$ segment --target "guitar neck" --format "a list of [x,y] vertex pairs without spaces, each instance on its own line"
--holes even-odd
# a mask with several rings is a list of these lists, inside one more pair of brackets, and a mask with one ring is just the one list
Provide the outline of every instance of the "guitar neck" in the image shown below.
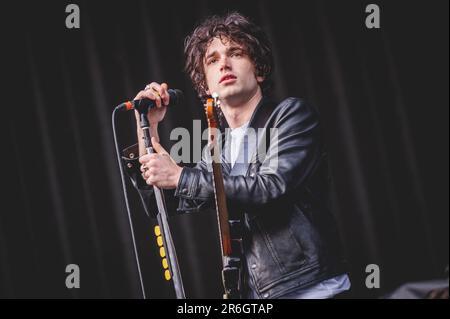
[[225,256],[230,256],[232,253],[231,239],[229,221],[229,217],[223,181],[221,165],[222,164],[215,162],[212,163],[213,171],[213,175],[215,188],[214,190],[217,215],[218,219],[218,223],[222,253]]

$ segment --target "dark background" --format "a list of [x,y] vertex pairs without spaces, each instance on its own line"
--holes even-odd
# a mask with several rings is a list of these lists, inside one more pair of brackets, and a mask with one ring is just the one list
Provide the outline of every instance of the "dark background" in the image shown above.
[[[237,10],[250,17],[265,29],[273,44],[275,58],[274,95],[278,100],[288,96],[306,97],[320,112],[331,160],[334,209],[351,269],[351,276],[356,296],[362,298],[380,297],[406,282],[441,278],[448,263],[448,106],[448,1],[278,1],[74,1],[81,9],[81,28],[68,30],[65,25],[67,1],[42,1],[2,4],[2,111],[3,186],[0,219],[0,298],[137,298],[141,297],[131,234],[125,207],[111,129],[111,112],[116,105],[131,98],[150,81],[164,82],[185,92],[186,105],[169,110],[159,132],[167,150],[175,142],[168,139],[171,129],[178,126],[192,130],[192,119],[200,119],[205,127],[203,110],[183,69],[183,38],[207,15]],[[180,215],[171,220],[188,298],[217,298],[221,296],[218,249],[213,214]],[[135,234],[147,296],[152,298],[173,297],[170,286],[164,282],[153,230],[154,222],[145,216],[135,192],[129,188]],[[121,147],[135,143],[132,113],[120,115],[118,133]],[[365,24],[365,6],[374,2],[381,7],[381,29],[366,29]],[[365,266],[374,263],[380,266],[382,288],[369,290],[365,286]],[[72,263],[79,264],[81,271],[81,289],[65,288],[65,266]]]

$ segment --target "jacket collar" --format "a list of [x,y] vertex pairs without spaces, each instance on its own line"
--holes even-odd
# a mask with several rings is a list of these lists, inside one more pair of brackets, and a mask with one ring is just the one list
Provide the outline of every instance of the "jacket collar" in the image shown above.
[[[262,128],[265,124],[276,105],[271,98],[267,96],[263,96],[257,105],[250,119],[248,127],[255,129]],[[224,132],[226,128],[229,128],[229,124],[227,122],[225,118],[223,118],[223,127],[221,127],[221,131]]]
[[[250,158],[244,159],[245,154],[252,155],[256,150],[256,146],[251,143],[248,145],[244,140],[238,155],[237,161],[233,167],[222,157],[224,161],[222,166],[225,173],[233,176],[242,175],[246,175],[250,161],[249,163]],[[264,127],[272,112],[275,107],[275,103],[267,96],[263,96],[259,103],[257,105],[250,119],[248,127],[254,129],[257,133],[259,128],[263,128]],[[225,126],[222,132],[226,132],[225,128],[229,127],[225,119],[223,120]],[[227,140],[226,139],[225,135],[223,135],[223,141]],[[225,151],[223,147],[222,152]]]
[[272,100],[272,99],[266,96],[263,96],[261,100],[258,104],[254,112],[253,113],[249,123],[249,127],[256,129],[264,127],[275,106],[275,104]]

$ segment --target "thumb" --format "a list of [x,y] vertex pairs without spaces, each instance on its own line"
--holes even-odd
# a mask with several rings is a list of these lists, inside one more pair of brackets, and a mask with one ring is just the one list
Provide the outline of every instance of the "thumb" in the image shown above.
[[151,140],[153,148],[156,152],[156,153],[161,154],[168,154],[168,152],[162,147],[160,143],[158,143],[155,137],[152,137]]

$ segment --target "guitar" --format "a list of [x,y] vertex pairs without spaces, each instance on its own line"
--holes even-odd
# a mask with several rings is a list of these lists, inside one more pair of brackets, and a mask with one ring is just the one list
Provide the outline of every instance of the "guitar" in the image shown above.
[[218,138],[220,135],[219,123],[217,113],[220,103],[217,94],[213,93],[213,98],[207,98],[204,106],[208,125],[209,137],[209,141],[208,145],[212,161],[213,179],[213,183],[216,209],[223,266],[222,273],[222,281],[224,289],[223,299],[237,299],[241,298],[242,286],[242,272],[241,267],[242,263],[241,259],[242,253],[242,239],[239,220],[229,220],[229,217],[223,180],[220,145],[218,143]]

